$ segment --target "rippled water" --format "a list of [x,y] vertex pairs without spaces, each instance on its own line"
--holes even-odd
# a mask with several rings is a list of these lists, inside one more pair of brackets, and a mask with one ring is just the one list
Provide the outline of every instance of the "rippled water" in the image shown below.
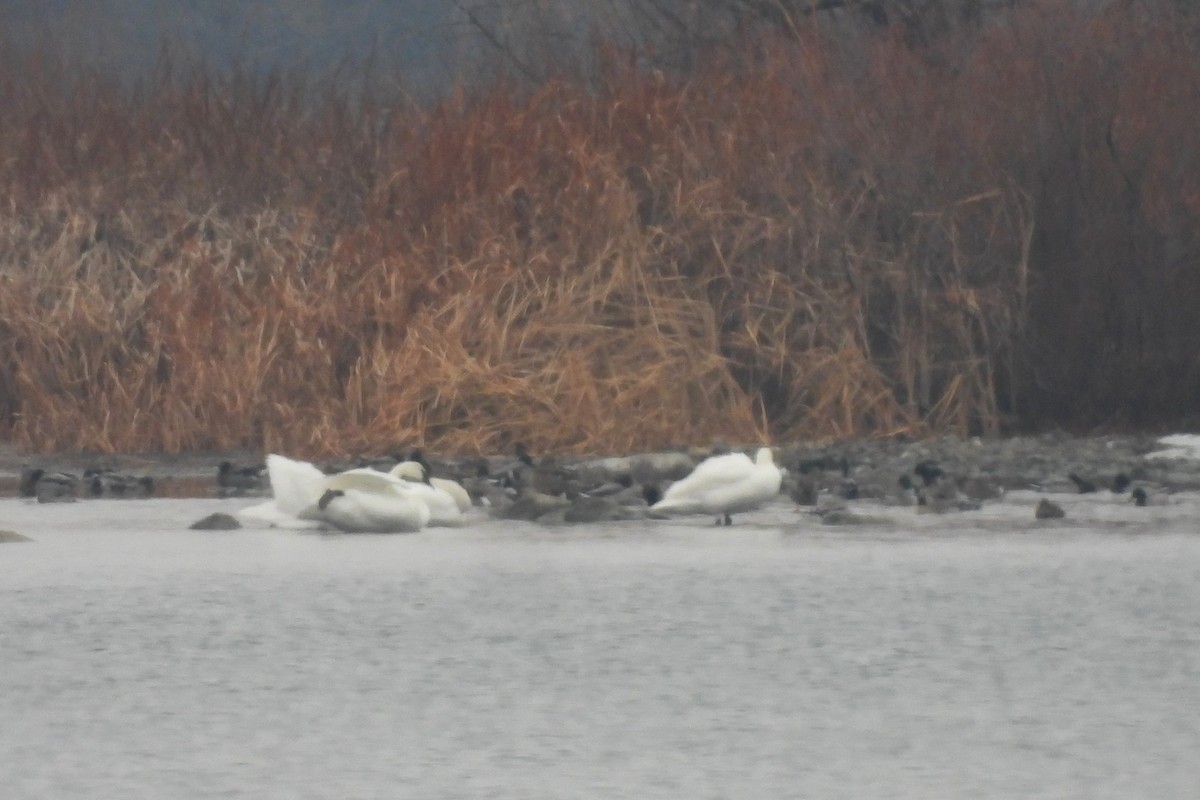
[[210,512],[247,504],[226,500],[95,501],[55,507],[0,500],[0,528],[19,530],[37,541],[0,546],[0,772],[6,798],[1023,798],[1192,798],[1200,785],[1200,547],[1193,500],[1151,512],[1122,504],[1074,505],[1065,524],[1035,526],[1029,504],[1017,498],[974,515],[900,518],[898,526],[830,529],[782,505],[722,530],[681,521],[558,530],[499,522],[408,536],[323,535],[267,530],[196,532],[185,525]]

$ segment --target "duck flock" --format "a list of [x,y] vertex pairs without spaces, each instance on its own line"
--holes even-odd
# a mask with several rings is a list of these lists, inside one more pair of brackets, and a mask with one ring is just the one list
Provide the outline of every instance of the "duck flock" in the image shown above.
[[143,498],[153,496],[156,490],[156,482],[152,476],[121,473],[111,469],[94,467],[85,469],[81,477],[73,473],[26,467],[22,471],[18,487],[19,496],[36,499],[39,503],[65,502],[74,500],[81,496],[89,498]]
[[[362,533],[408,533],[436,527],[460,527],[482,519],[529,520],[550,524],[660,519],[681,515],[706,515],[718,525],[732,525],[734,516],[753,512],[784,498],[829,524],[869,523],[883,519],[862,512],[861,499],[879,506],[910,506],[923,513],[971,512],[1002,498],[1011,486],[979,474],[954,474],[936,458],[924,458],[885,479],[836,451],[807,456],[764,446],[741,452],[718,446],[702,453],[682,451],[564,463],[551,456],[536,458],[520,443],[511,458],[430,462],[419,448],[404,455],[327,466],[272,453],[263,464],[239,465],[223,460],[216,469],[216,492],[225,497],[260,497],[260,501],[229,515],[214,515],[221,527],[239,527],[243,524]],[[44,503],[86,498],[133,498],[153,496],[157,487],[152,477],[95,468],[76,474],[27,467],[21,474],[20,495]],[[1062,481],[1029,487],[1041,493],[1108,494],[1138,507],[1170,502],[1170,491],[1161,484],[1123,471],[1085,476],[1069,470]],[[1061,504],[1043,496],[1031,505],[1035,519],[1056,520],[1067,515]]]

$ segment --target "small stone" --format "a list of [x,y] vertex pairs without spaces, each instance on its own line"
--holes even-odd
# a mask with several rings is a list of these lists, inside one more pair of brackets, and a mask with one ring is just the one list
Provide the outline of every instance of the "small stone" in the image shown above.
[[0,530],[0,543],[11,542],[28,542],[33,540],[25,536],[10,530]]
[[629,510],[608,498],[581,497],[574,500],[569,508],[564,510],[564,521],[568,523],[586,523],[625,520],[632,518]]
[[891,525],[894,521],[886,516],[857,513],[844,508],[834,508],[819,514],[822,524],[834,526],[879,525]]
[[206,517],[201,519],[189,526],[190,529],[197,530],[233,530],[242,528],[241,523],[234,517],[229,514],[220,512],[216,512]]
[[1038,504],[1035,511],[1035,516],[1037,520],[1050,519],[1060,519],[1065,517],[1065,512],[1061,506],[1046,499],[1042,499]]

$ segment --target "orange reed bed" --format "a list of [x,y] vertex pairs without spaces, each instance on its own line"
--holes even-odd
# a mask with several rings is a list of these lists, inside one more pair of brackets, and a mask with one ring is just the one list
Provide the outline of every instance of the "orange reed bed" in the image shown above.
[[[1035,2],[994,25],[918,46],[888,31],[849,49],[814,26],[752,43],[753,59],[719,60],[678,79],[637,71],[611,55],[593,82],[552,80],[530,92],[502,83],[422,109],[278,76],[164,72],[132,94],[96,76],[27,68],[0,74],[0,382],[0,436],[29,451],[172,451],[243,448],[315,455],[386,452],[416,444],[443,452],[498,451],[521,439],[542,451],[615,452],[687,443],[1003,431],[1007,425],[1136,412],[1196,411],[1200,364],[1167,371],[1194,344],[1190,310],[1200,290],[1194,243],[1200,193],[1194,115],[1165,113],[1145,97],[1155,86],[1200,109],[1198,41],[1165,17],[1086,16]],[[1109,364],[1078,365],[1098,338],[1113,350]]]

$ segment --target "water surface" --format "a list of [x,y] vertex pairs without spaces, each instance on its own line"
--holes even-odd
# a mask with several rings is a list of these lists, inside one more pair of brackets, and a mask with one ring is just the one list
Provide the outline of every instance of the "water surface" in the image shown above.
[[96,501],[57,506],[0,500],[0,524],[36,541],[0,546],[0,770],[7,798],[923,798],[1191,798],[1200,782],[1200,555],[1193,498],[1157,510],[1071,499],[1067,522],[1037,526],[1019,495],[972,516],[920,517],[898,510],[898,525],[831,529],[782,505],[718,530],[702,519],[547,530],[532,524],[484,522],[466,529],[387,536],[313,534],[271,530],[193,532],[185,526],[208,513],[249,504],[232,500]]

